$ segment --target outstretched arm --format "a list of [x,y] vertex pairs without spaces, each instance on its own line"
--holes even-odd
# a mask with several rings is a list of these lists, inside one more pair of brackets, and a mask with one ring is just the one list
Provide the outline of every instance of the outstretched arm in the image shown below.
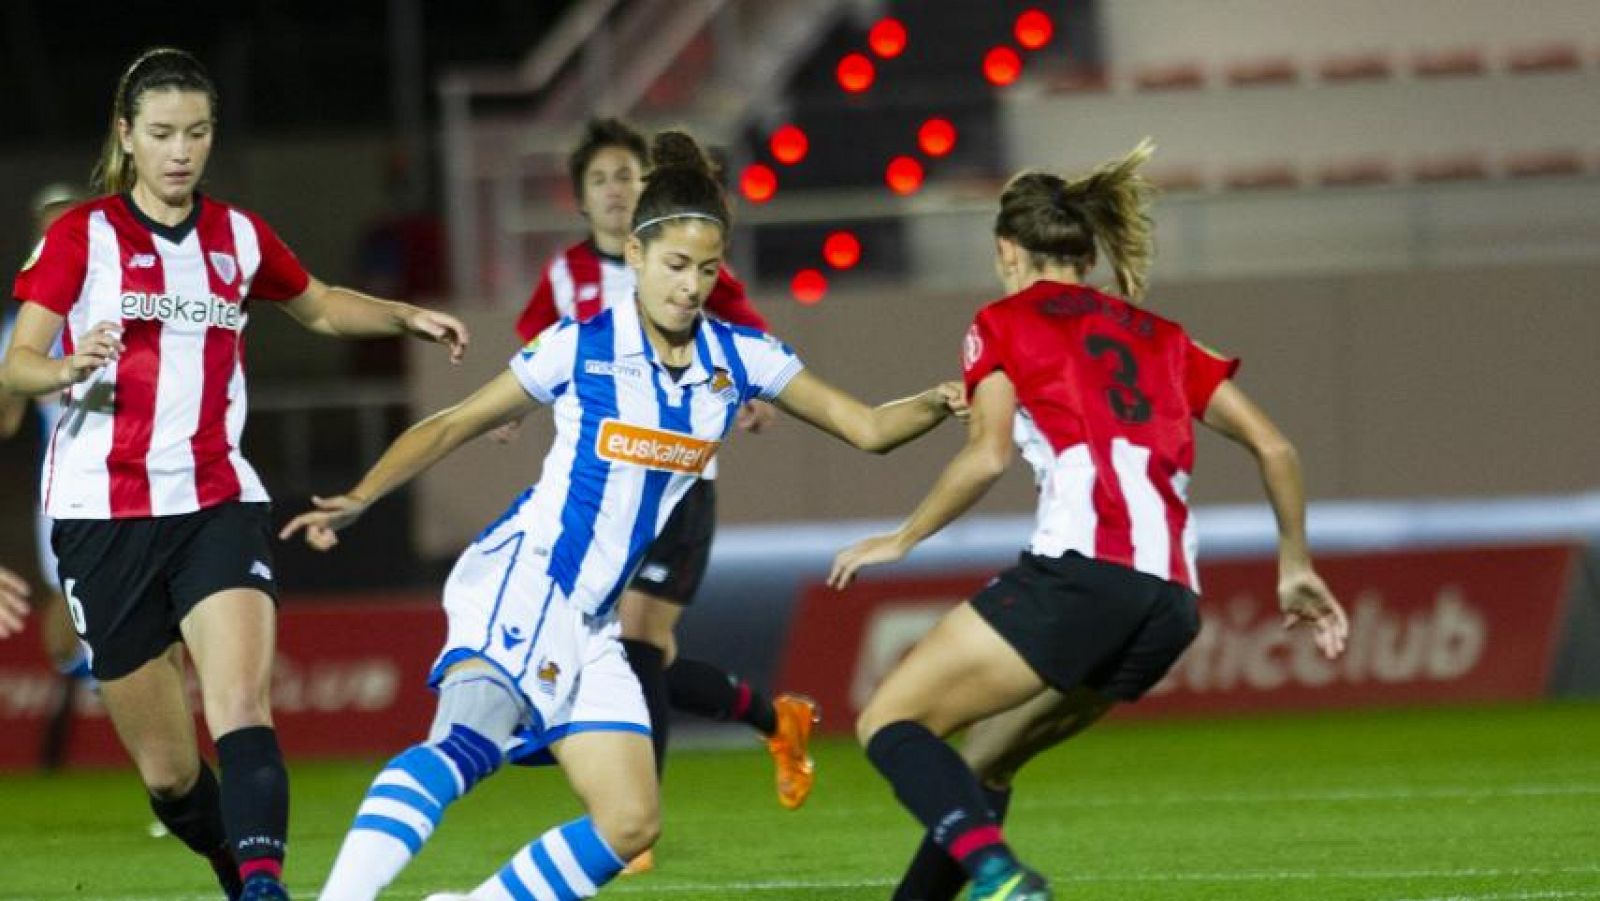
[[942,384],[917,395],[870,408],[854,397],[832,386],[806,370],[801,370],[775,398],[778,406],[798,418],[862,450],[877,453],[885,453],[927,432],[948,416],[962,409],[960,384],[954,382]]
[[1015,388],[1003,371],[995,371],[979,383],[973,395],[967,441],[908,519],[894,532],[865,539],[841,552],[835,559],[827,583],[838,590],[847,586],[863,566],[900,561],[914,546],[952,522],[986,494],[1011,463],[1014,452],[1010,428],[1016,408]]
[[1331,659],[1343,652],[1348,632],[1347,614],[1314,569],[1306,536],[1303,476],[1297,451],[1266,414],[1230,381],[1223,381],[1212,395],[1205,410],[1203,423],[1249,450],[1254,456],[1277,523],[1279,556],[1279,599],[1287,628],[1304,622],[1314,627],[1316,644]]
[[421,308],[405,303],[381,299],[345,288],[332,286],[312,278],[303,294],[286,302],[285,309],[306,328],[319,334],[348,338],[371,338],[407,335],[448,346],[453,362],[460,362],[470,339],[467,329],[457,318],[445,313]]
[[419,422],[397,438],[354,488],[332,498],[312,497],[316,510],[301,514],[281,529],[279,537],[285,540],[304,529],[307,543],[318,550],[328,550],[337,544],[336,532],[350,525],[376,500],[415,477],[464,443],[510,419],[526,414],[536,404],[509,370],[496,377],[462,402]]

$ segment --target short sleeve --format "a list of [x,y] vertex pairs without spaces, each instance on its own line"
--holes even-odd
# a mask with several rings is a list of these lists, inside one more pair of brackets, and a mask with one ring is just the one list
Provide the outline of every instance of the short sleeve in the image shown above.
[[745,333],[737,335],[735,342],[751,388],[757,397],[769,401],[775,399],[805,366],[795,352],[780,340],[770,335]]
[[59,218],[34,248],[15,279],[13,295],[18,300],[35,302],[62,316],[66,316],[81,294],[87,271],[87,216],[73,212]]
[[990,312],[986,309],[980,312],[968,330],[963,340],[962,361],[965,387],[969,399],[980,382],[992,373],[1003,369],[1001,358],[1001,343]]
[[1239,359],[1227,357],[1208,348],[1184,335],[1184,388],[1192,416],[1201,417],[1218,387],[1233,376],[1240,366]]
[[706,302],[706,311],[727,322],[765,332],[769,330],[769,324],[751,302],[744,285],[730,270],[726,265],[718,271],[717,280]]
[[570,386],[576,362],[579,327],[573,320],[563,319],[546,329],[528,343],[510,359],[510,369],[529,396],[543,404],[551,404]]
[[260,263],[250,286],[249,298],[269,301],[288,301],[303,295],[309,286],[310,276],[292,252],[271,227],[258,217],[251,214],[250,220],[256,231],[260,250]]
[[555,300],[554,291],[548,267],[547,267],[515,324],[516,331],[523,341],[531,341],[560,319]]

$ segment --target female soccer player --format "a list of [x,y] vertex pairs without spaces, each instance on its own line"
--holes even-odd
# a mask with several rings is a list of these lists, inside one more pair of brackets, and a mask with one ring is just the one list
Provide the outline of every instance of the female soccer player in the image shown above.
[[[344,337],[412,336],[445,343],[458,358],[468,335],[454,318],[328,286],[310,277],[272,230],[258,216],[196,192],[210,153],[218,105],[213,84],[197,60],[181,50],[155,49],[140,55],[125,71],[116,90],[109,134],[95,180],[108,194],[74,208],[55,223],[15,281],[14,295],[24,303],[0,375],[7,390],[33,396],[67,392],[68,411],[52,437],[41,489],[69,607],[111,717],[151,796],[152,809],[170,832],[210,860],[230,897],[286,899],[280,879],[288,810],[287,780],[269,709],[275,611],[267,492],[238,449],[247,406],[240,346],[250,300],[278,304],[313,332]],[[199,679],[206,722],[218,750],[221,784],[198,754],[177,658],[165,652],[178,640],[186,645]],[[47,354],[65,324],[64,358]]]
[[391,760],[363,801],[321,896],[326,901],[375,898],[432,834],[446,807],[499,767],[515,734],[514,756],[544,755],[559,762],[588,813],[537,838],[468,897],[481,900],[590,897],[659,834],[658,790],[647,708],[623,656],[616,605],[631,574],[751,398],[766,397],[798,418],[863,449],[883,453],[935,427],[961,399],[953,383],[872,410],[811,374],[787,347],[765,334],[701,315],[722,263],[730,222],[728,204],[699,147],[685,133],[667,132],[655,137],[654,170],[636,208],[626,258],[637,274],[636,302],[618,304],[582,323],[567,319],[549,328],[511,359],[510,368],[459,404],[423,421],[402,435],[354,488],[288,523],[282,537],[304,530],[309,544],[324,549],[372,503],[469,440],[544,403],[553,406],[557,434],[538,482],[483,531],[458,560],[443,590],[449,636],[430,678],[441,694],[430,737]]
[[[1310,623],[1319,648],[1331,659],[1342,651],[1348,626],[1342,609],[1313,568],[1305,537],[1302,478],[1295,449],[1230,379],[1238,364],[1199,345],[1177,324],[1135,305],[1143,293],[1150,254],[1149,185],[1136,171],[1152,150],[1149,143],[1075,181],[1035,171],[1018,174],[1003,191],[995,227],[996,270],[1008,296],[981,309],[965,340],[963,359],[971,406],[968,440],[906,522],[896,532],[863,540],[837,555],[828,579],[841,589],[865,566],[894,562],[976,502],[1010,464],[1014,440],[1036,472],[1040,495],[1036,532],[1019,562],[942,620],[884,681],[859,717],[857,735],[898,798],[928,829],[927,844],[897,898],[951,898],[969,876],[979,901],[1050,898],[1046,882],[1014,858],[998,828],[1005,787],[987,799],[976,775],[942,739],[960,728],[1019,707],[1019,712],[978,730],[986,764],[1007,779],[1023,759],[1091,723],[1115,703],[1135,701],[1157,682],[1198,633],[1195,536],[1185,497],[1194,458],[1192,418],[1245,446],[1256,458],[1279,528],[1279,596],[1286,624]],[[1126,301],[1081,284],[1102,249],[1109,258]],[[935,849],[961,866],[940,888],[924,885]]]
[[[703,580],[715,531],[715,465],[690,490],[648,552],[618,605],[627,662],[640,682],[651,718],[658,773],[663,769],[669,722],[668,706],[715,719],[743,721],[764,735],[775,763],[778,800],[786,809],[798,809],[808,797],[815,775],[807,744],[818,711],[812,700],[789,693],[770,699],[740,678],[707,661],[678,656],[674,629]],[[524,343],[564,317],[583,321],[614,305],[633,302],[635,275],[623,258],[635,206],[646,179],[647,147],[644,136],[618,119],[592,119],[568,160],[569,177],[591,235],[551,259],[515,326]],[[743,285],[724,265],[705,303],[706,312],[727,322],[766,331],[767,323],[748,299]],[[740,409],[738,428],[758,433],[774,416],[771,406],[758,398]],[[648,852],[629,866],[630,873],[648,869],[654,864]]]

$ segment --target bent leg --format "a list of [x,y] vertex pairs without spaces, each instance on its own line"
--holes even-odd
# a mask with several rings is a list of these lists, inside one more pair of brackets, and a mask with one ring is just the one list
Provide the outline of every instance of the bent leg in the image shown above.
[[664,768],[670,721],[666,668],[676,656],[675,627],[683,612],[683,607],[668,600],[634,589],[624,591],[618,607],[622,643],[629,667],[638,681],[650,717],[652,740],[658,779]]
[[467,661],[452,668],[441,685],[438,710],[427,741],[413,746],[392,759],[373,781],[344,840],[322,892],[321,901],[371,901],[398,875],[435,831],[447,807],[496,770],[502,762],[501,749],[526,715],[522,700],[502,674],[481,662]]

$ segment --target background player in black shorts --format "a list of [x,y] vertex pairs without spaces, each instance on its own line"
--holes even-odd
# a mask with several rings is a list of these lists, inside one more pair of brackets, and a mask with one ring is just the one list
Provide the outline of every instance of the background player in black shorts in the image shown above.
[[[981,309],[965,340],[963,360],[971,407],[969,439],[912,515],[896,532],[864,540],[837,555],[829,582],[842,589],[862,567],[895,561],[975,503],[1010,464],[1016,441],[1036,471],[1040,494],[1037,528],[1021,560],[944,618],[879,686],[856,726],[869,757],[928,832],[896,899],[949,899],[971,877],[973,901],[1033,901],[1052,897],[1045,878],[1017,862],[1001,832],[1011,773],[1032,754],[1088,726],[1115,703],[1136,701],[1158,681],[1198,633],[1194,536],[1185,494],[1194,461],[1193,418],[1245,446],[1256,457],[1279,527],[1279,597],[1286,625],[1310,624],[1318,647],[1330,659],[1343,651],[1347,625],[1342,609],[1314,570],[1306,542],[1301,470],[1293,446],[1230,380],[1238,364],[1192,341],[1179,324],[1081,284],[1103,249],[1125,298],[1141,298],[1150,254],[1149,186],[1136,171],[1152,150],[1148,144],[1076,181],[1028,171],[1007,183],[995,225],[996,269],[1009,295]],[[973,722],[981,772],[977,773],[942,739]]]

